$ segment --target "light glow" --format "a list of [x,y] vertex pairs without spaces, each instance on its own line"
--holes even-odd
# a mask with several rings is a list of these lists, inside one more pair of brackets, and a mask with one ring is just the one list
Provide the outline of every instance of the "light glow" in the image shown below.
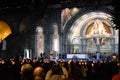
[[6,23],[2,21],[0,21],[0,43],[8,36],[12,33],[12,32],[9,25]]

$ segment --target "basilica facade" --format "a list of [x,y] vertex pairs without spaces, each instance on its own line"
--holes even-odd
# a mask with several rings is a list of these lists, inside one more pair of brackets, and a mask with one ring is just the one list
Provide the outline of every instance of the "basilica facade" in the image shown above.
[[[35,42],[35,55],[38,56],[42,53],[50,51],[55,53],[62,54],[71,54],[75,53],[80,54],[94,53],[98,52],[102,54],[102,53],[106,53],[109,54],[118,53],[118,29],[117,31],[114,27],[115,25],[112,21],[112,16],[109,11],[105,8],[101,8],[97,10],[80,8],[76,7],[67,7],[61,8],[61,6],[52,6],[54,7],[50,7],[46,10],[46,14],[44,15],[44,19],[42,23],[41,23],[36,27]],[[48,24],[50,25],[47,25]]]
[[[44,56],[48,56],[48,54],[52,54],[52,56],[62,55],[66,56],[68,54],[92,54],[96,53],[112,55],[114,53],[120,54],[119,53],[119,48],[118,50],[119,42],[119,29],[115,29],[116,25],[113,21],[114,19],[114,15],[112,14],[113,10],[114,7],[110,3],[103,0],[99,2],[95,1],[78,1],[78,3],[74,2],[71,1],[73,0],[67,0],[71,2],[69,2],[65,1],[57,4],[53,4],[45,5],[43,7],[31,5],[27,6],[23,6],[27,8],[24,11],[23,7],[20,8],[16,7],[15,10],[10,11],[8,8],[8,12],[10,13],[6,13],[6,9],[1,11],[2,12],[0,18],[1,19],[0,24],[1,34],[4,33],[5,37],[0,39],[0,51],[0,55],[7,57],[6,56],[6,55],[11,56],[21,55],[25,58],[32,58],[39,57],[44,54]],[[9,28],[10,29],[6,28],[10,31],[7,31],[8,35],[6,35],[4,22],[6,23]],[[9,16],[7,16],[3,15],[5,14]]]

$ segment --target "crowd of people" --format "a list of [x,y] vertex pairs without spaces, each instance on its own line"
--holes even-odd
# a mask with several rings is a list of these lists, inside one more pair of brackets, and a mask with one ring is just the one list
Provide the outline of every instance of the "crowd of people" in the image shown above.
[[0,60],[0,80],[117,80],[116,77],[120,79],[119,76],[119,70],[120,64],[119,66],[119,61],[115,60],[110,60],[96,61],[92,61],[86,60],[88,61],[81,60],[77,61],[70,59],[72,60],[68,60],[60,59],[62,60],[55,59],[57,60],[43,59],[37,60],[27,59],[23,59],[19,60],[12,57],[6,60]]

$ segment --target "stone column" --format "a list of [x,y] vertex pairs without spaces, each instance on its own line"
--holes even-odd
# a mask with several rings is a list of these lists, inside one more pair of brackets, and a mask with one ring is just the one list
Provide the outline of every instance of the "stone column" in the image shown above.
[[97,37],[97,44],[96,42],[97,52],[100,53],[100,44],[99,39],[100,39],[97,35],[96,39]]
[[36,32],[36,57],[40,57],[41,56],[39,55],[44,53],[44,41],[43,28],[41,27],[37,27]]

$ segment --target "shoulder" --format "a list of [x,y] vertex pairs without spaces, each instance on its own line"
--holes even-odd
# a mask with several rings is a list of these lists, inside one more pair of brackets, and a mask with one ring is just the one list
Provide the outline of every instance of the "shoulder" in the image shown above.
[[60,80],[64,80],[64,78],[60,75],[53,75],[48,79],[51,80],[55,80],[53,79]]
[[51,69],[46,73],[45,80],[47,80],[51,77],[52,73],[52,70]]
[[112,77],[112,80],[119,80],[120,78],[120,73],[115,75]]

